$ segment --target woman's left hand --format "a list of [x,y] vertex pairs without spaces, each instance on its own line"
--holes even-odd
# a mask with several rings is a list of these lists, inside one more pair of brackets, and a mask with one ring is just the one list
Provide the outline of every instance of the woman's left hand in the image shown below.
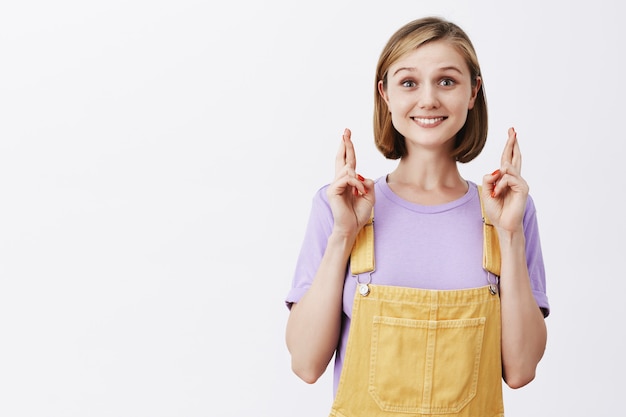
[[502,155],[500,168],[491,174],[483,176],[483,198],[486,215],[495,227],[502,230],[513,232],[521,230],[529,189],[528,185],[521,175],[521,168],[522,158],[515,130],[511,127],[508,131],[509,136]]

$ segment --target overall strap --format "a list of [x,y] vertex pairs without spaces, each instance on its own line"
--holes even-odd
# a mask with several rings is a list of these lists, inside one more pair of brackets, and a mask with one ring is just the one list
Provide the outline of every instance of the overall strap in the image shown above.
[[367,272],[371,272],[375,270],[374,251],[374,209],[373,207],[368,221],[362,228],[357,235],[356,240],[351,253],[350,260],[351,274],[356,275]]
[[[373,208],[369,221],[363,227],[358,234],[351,253],[350,262],[351,274],[356,275],[367,272],[371,272],[375,270],[374,249],[374,211]],[[493,225],[486,216],[482,196],[482,187],[478,185],[478,191],[483,221],[483,268],[489,272],[499,277],[501,264],[498,235]]]
[[486,215],[484,208],[482,193],[482,186],[478,186],[478,192],[481,205],[481,210],[483,221],[483,268],[496,276],[500,277],[501,269],[501,264],[500,249],[497,231]]

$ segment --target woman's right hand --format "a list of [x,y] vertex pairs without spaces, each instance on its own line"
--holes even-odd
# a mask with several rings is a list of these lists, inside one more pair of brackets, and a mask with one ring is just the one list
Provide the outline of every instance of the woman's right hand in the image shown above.
[[351,133],[350,129],[345,129],[340,146],[335,159],[335,178],[328,188],[327,193],[334,219],[334,232],[346,236],[355,237],[358,232],[369,220],[375,201],[374,180],[364,178],[356,172],[356,159],[354,147],[351,138]]
[[356,161],[354,149],[350,138],[351,132],[346,128],[336,157],[335,166],[335,178],[326,190],[334,219],[333,231],[329,237],[325,251],[311,285],[298,302],[292,305],[287,325],[286,340],[292,360],[292,370],[307,383],[313,383],[324,373],[335,353],[341,334],[343,291],[347,264],[354,242],[359,231],[368,222],[374,203],[374,182],[363,178],[356,173]]

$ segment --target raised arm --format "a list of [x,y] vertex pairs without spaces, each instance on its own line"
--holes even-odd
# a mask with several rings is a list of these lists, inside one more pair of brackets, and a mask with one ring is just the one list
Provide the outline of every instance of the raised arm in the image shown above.
[[292,305],[286,329],[286,341],[292,360],[292,370],[307,383],[314,383],[324,372],[333,356],[338,343],[341,326],[343,288],[348,259],[358,231],[368,220],[375,200],[373,181],[362,177],[356,173],[356,158],[350,131],[346,128],[335,161],[335,177],[328,189],[327,193],[334,219],[334,224],[322,259],[311,286],[298,303]]
[[483,196],[487,215],[498,230],[502,261],[500,283],[502,326],[502,350],[503,378],[510,387],[517,388],[524,386],[534,379],[536,368],[544,353],[547,339],[547,332],[543,315],[532,293],[526,259],[523,220],[529,189],[527,183],[521,176],[521,155],[516,133],[512,127],[502,155],[500,169],[483,178]]

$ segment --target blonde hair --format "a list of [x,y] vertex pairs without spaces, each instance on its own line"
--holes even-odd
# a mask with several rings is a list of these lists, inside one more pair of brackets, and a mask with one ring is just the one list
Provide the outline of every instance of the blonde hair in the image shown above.
[[[388,159],[398,159],[406,155],[407,151],[405,139],[393,126],[391,116],[386,103],[381,96],[378,89],[378,82],[382,81],[384,90],[387,88],[387,73],[389,68],[405,54],[428,42],[439,40],[445,40],[455,47],[464,58],[469,68],[472,82],[472,86],[476,86],[478,77],[482,78],[476,52],[468,36],[460,27],[453,23],[437,17],[426,17],[409,22],[394,33],[380,55],[376,69],[374,121],[374,133],[375,143],[380,152]],[[483,81],[478,91],[474,106],[468,113],[467,119],[463,127],[457,133],[451,157],[460,162],[469,162],[480,154],[486,142],[488,123],[487,108]]]

